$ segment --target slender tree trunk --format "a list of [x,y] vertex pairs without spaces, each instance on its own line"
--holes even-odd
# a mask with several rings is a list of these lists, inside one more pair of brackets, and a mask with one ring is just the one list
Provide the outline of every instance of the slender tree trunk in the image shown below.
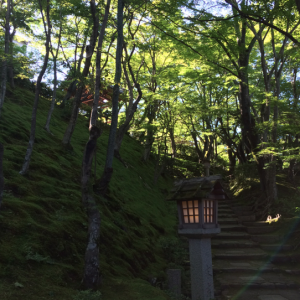
[[[145,146],[144,150],[143,159],[145,162],[149,160],[150,155],[152,148],[152,146],[155,140],[154,136],[155,132],[155,130],[152,124],[155,118],[157,110],[158,110],[158,104],[156,100],[156,103],[148,105],[148,111],[147,115],[148,119],[147,134],[145,140]],[[153,88],[152,91],[155,92],[156,88]],[[155,70],[153,72],[155,75]]]
[[61,104],[61,108],[65,108],[66,102],[67,101],[71,98],[72,94],[74,94],[76,91],[77,86],[78,82],[78,80],[76,79],[72,81],[69,86],[67,90],[67,92]]
[[[288,172],[288,179],[291,183],[295,183],[295,173],[296,159],[291,159],[289,163]],[[296,138],[294,143],[293,143],[291,135],[289,133],[289,143],[293,148],[296,147],[298,148],[299,143],[298,140],[298,135],[296,135]],[[289,154],[293,154],[297,155],[299,152],[299,150],[294,150]]]
[[[297,79],[297,75],[298,69],[295,67],[293,70],[293,75],[291,85],[292,83],[293,95],[294,96],[293,103],[293,108],[295,112],[298,110],[298,94],[296,81]],[[288,170],[288,178],[290,182],[294,183],[295,181],[295,172],[296,160],[291,158]],[[293,148],[299,146],[299,142],[298,135],[296,135],[295,143],[293,146]],[[289,154],[293,154],[297,155],[299,152],[299,150],[294,150]],[[290,120],[290,124],[293,126],[295,126],[295,122],[294,120]],[[292,138],[290,133],[289,136],[289,143],[292,144]]]
[[172,158],[176,158],[177,156],[177,150],[174,134],[174,127],[170,127],[169,130],[170,137],[171,141],[172,151]]
[[[78,82],[80,82],[76,79],[70,83],[70,84],[67,90],[67,92],[61,104],[61,108],[65,108],[66,101],[68,101],[72,95],[73,94],[76,92]],[[84,51],[86,47],[87,35],[85,35],[83,43],[82,48],[78,62],[77,68],[75,64],[74,68],[75,68],[74,76],[77,77],[77,74],[79,74],[81,67],[81,63],[83,59],[83,57]]]
[[[114,153],[116,157],[119,157],[119,153],[124,136],[130,127],[130,123],[137,108],[137,106],[139,102],[142,97],[142,91],[138,96],[131,109],[130,113],[123,124],[120,126],[117,132],[114,150]],[[141,92],[140,88],[139,89]]]
[[117,39],[116,60],[115,83],[113,88],[112,105],[112,118],[108,143],[105,167],[104,172],[96,188],[101,194],[105,194],[109,185],[112,175],[113,171],[113,167],[112,167],[114,155],[115,138],[117,129],[118,119],[118,104],[120,91],[119,88],[121,77],[121,70],[122,72],[121,63],[123,43],[123,0],[118,0],[117,25],[118,36]]
[[1,207],[2,202],[4,187],[4,183],[3,166],[3,155],[4,149],[2,144],[0,142],[0,209]]
[[[147,133],[145,141],[145,147],[144,151],[143,158],[144,161],[148,161],[152,148],[152,146],[154,142],[154,130],[152,124],[155,118],[157,110],[158,110],[158,102],[156,101],[153,103],[151,98],[151,101],[147,108],[148,110],[147,116],[148,118],[148,124]],[[157,81],[155,77],[157,75],[156,68],[156,53],[154,49],[153,54],[150,49],[150,53],[152,64],[152,72],[151,77],[150,88],[153,93],[155,93],[157,86]],[[155,44],[155,36],[153,40],[154,46]]]
[[[0,116],[3,105],[6,92],[7,77],[8,59],[8,58],[9,57],[5,57],[2,61],[2,76],[0,86]],[[7,9],[5,23],[5,48],[4,50],[5,56],[9,55],[9,43],[10,27],[9,22],[10,18],[10,14],[11,0],[7,0]]]
[[236,163],[236,158],[235,160],[236,155],[233,152],[231,148],[231,145],[227,145],[227,150],[229,161],[229,170],[230,174],[233,174]]
[[[12,34],[10,34],[9,43],[10,60],[10,64],[8,66],[8,73],[11,87],[14,88],[15,88],[14,78],[14,74],[13,57],[13,46],[14,48],[13,41],[16,31],[16,29],[15,27]],[[13,5],[12,8],[13,10]]]
[[[199,147],[197,137],[197,135],[195,131],[192,131],[191,134],[194,141],[195,149],[198,157],[198,161],[199,163],[203,161],[204,157],[204,154]],[[193,130],[195,130],[194,127]]]
[[295,0],[296,5],[299,12],[300,14],[300,0]]
[[49,109],[47,118],[45,128],[49,134],[50,132],[51,134],[50,127],[50,123],[51,119],[55,104],[56,97],[57,83],[57,78],[56,61],[56,57],[52,57],[54,58],[54,65],[53,69],[54,75],[54,85],[53,89],[52,100],[50,105],[50,109]]
[[21,171],[19,173],[24,176],[28,171],[34,144],[36,127],[36,118],[39,99],[39,95],[41,87],[41,83],[42,79],[47,67],[49,55],[50,47],[51,30],[50,15],[50,0],[47,0],[47,8],[46,13],[47,27],[44,18],[43,11],[42,7],[41,0],[39,0],[40,9],[42,16],[46,37],[46,45],[45,43],[46,51],[42,69],[37,79],[35,92],[35,96],[32,114],[31,119],[31,126],[30,137],[26,153]]
[[86,145],[83,158],[82,169],[82,178],[81,182],[82,186],[82,202],[85,210],[87,214],[89,226],[88,229],[88,242],[85,254],[85,260],[83,280],[83,284],[86,289],[95,289],[99,283],[99,248],[100,226],[101,219],[100,214],[93,196],[91,194],[89,186],[90,177],[92,165],[93,158],[95,154],[96,150],[97,140],[100,135],[100,130],[95,126],[90,127],[90,135],[88,143]]
[[[53,70],[54,74],[54,85],[53,90],[52,99],[45,126],[45,128],[47,131],[47,132],[51,133],[50,128],[50,123],[51,119],[55,104],[56,97],[57,83],[57,60],[60,44],[61,39],[62,23],[62,19],[61,21],[59,35],[58,43],[56,51],[56,52],[55,56],[52,49],[52,45],[51,48],[51,53],[53,58],[54,64]],[[61,17],[61,12],[60,14],[60,19]]]
[[[153,184],[156,185],[158,181],[159,178],[164,171],[166,166],[166,154],[162,155],[161,154],[161,145],[159,145],[158,149],[158,153],[156,165],[154,174],[153,179]],[[165,140],[165,145],[166,143],[166,138]]]
[[100,89],[101,68],[100,66],[101,62],[101,54],[103,42],[105,34],[105,30],[107,25],[108,15],[109,13],[111,0],[107,0],[107,3],[105,9],[105,13],[98,40],[98,42],[96,60],[96,73],[95,90],[93,104],[91,114],[90,123],[89,127],[96,126],[96,122],[98,118],[98,116],[97,112],[99,99]]
[[[120,126],[117,132],[114,150],[114,154],[117,158],[121,159],[120,153],[119,153],[124,136],[130,127],[130,123],[137,109],[137,107],[142,97],[142,91],[140,87],[140,85],[137,81],[134,75],[132,68],[130,64],[130,60],[131,56],[129,58],[127,51],[126,45],[124,42],[124,47],[126,55],[127,62],[130,74],[134,85],[138,92],[138,96],[133,103],[133,87],[131,84],[128,74],[125,61],[123,64],[123,67],[126,80],[129,91],[130,96],[130,100],[126,113],[126,119],[124,123]],[[142,62],[140,67],[142,66],[143,62]]]
[[100,226],[101,221],[100,214],[93,196],[89,192],[89,182],[93,158],[96,152],[97,140],[100,135],[100,130],[96,127],[97,113],[97,108],[99,99],[100,79],[101,75],[100,72],[101,52],[108,16],[110,4],[110,0],[108,0],[105,10],[105,14],[98,41],[97,55],[96,60],[96,75],[95,94],[93,104],[93,109],[91,113],[89,130],[90,128],[90,137],[85,149],[82,170],[82,202],[87,214],[89,224],[88,237],[88,243],[85,254],[85,263],[83,281],[85,288],[90,289],[95,289],[99,283],[99,248]]
[[[15,88],[14,79],[14,75],[13,56],[13,46],[14,48],[13,41],[16,32],[17,26],[17,25],[13,18],[13,31],[10,35],[9,33],[9,48],[10,58],[10,62],[8,65],[8,75],[10,82],[11,87],[14,88]],[[13,0],[9,0],[11,1],[11,9],[10,14],[13,15],[14,15],[14,5]]]
[[150,119],[149,117],[147,132],[145,143],[145,147],[144,152],[143,159],[145,162],[149,160],[150,155],[152,147],[153,144],[155,139],[154,136],[154,130],[152,126],[153,119],[151,115]]
[[[86,57],[84,69],[82,73],[82,81],[88,74],[91,63],[91,60],[94,50],[98,34],[99,20],[96,14],[96,8],[95,1],[93,0],[90,3],[91,12],[93,20],[93,30],[92,35],[90,38],[90,45],[87,46]],[[66,145],[70,144],[70,141],[75,128],[76,123],[78,115],[79,105],[80,107],[82,93],[84,89],[84,83],[85,82],[81,81],[77,90],[73,104],[70,120],[62,141],[63,144]]]

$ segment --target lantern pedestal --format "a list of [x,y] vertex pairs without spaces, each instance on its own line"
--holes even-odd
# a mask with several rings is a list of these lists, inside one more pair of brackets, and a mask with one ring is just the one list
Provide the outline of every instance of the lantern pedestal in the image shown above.
[[204,239],[210,238],[221,232],[219,225],[215,228],[209,228],[205,229],[201,228],[179,228],[178,230],[178,234],[188,238],[189,239],[195,239],[206,238]]
[[211,243],[211,238],[202,238],[200,239],[189,239],[190,264],[191,280],[191,288],[192,300],[207,300],[214,299],[214,294],[213,271],[212,266]]
[[195,229],[189,228],[183,228],[178,230],[179,234],[188,238],[189,240],[190,265],[191,279],[191,288],[192,300],[209,300],[214,299],[213,269],[212,266],[211,243],[211,237],[221,232],[219,226],[215,228],[206,228],[208,229],[200,228]]

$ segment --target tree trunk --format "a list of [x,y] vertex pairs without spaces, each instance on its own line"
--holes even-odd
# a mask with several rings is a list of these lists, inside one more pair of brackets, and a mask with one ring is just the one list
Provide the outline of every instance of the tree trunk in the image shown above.
[[[10,64],[8,66],[8,73],[11,87],[14,88],[15,88],[14,78],[14,74],[13,59],[12,61],[13,55],[13,39],[16,32],[16,28],[15,27],[12,34],[10,34],[9,40],[10,46],[9,44],[10,60]],[[12,8],[13,10],[13,6],[12,4]]]
[[68,101],[72,95],[72,94],[76,92],[77,84],[78,84],[78,80],[76,79],[72,81],[69,86],[67,90],[67,92],[61,104],[61,108],[65,108],[66,101]]
[[191,132],[192,137],[194,141],[195,149],[198,157],[198,161],[199,163],[203,161],[204,157],[204,154],[199,147],[197,137],[196,130],[195,132],[194,125],[193,128],[194,131]]
[[[6,92],[7,76],[7,65],[8,57],[6,57],[5,58],[1,61],[2,67],[2,76],[0,86],[0,116],[3,105]],[[5,47],[4,51],[5,55],[6,56],[9,54],[9,35],[10,27],[9,22],[10,18],[10,14],[11,0],[7,0],[7,9],[5,23]]]
[[[77,88],[77,85],[79,81],[76,79],[75,78],[70,84],[67,90],[67,92],[60,106],[62,107],[60,108],[65,108],[66,101],[67,101],[70,99],[71,95],[75,93]],[[83,43],[82,48],[78,62],[77,68],[76,66],[76,62],[75,60],[75,65],[74,67],[75,71],[73,75],[76,78],[78,73],[80,72],[81,64],[83,58],[84,50],[86,47],[87,35],[85,35]]]
[[[130,81],[127,71],[126,67],[126,63],[124,61],[123,67],[126,80],[129,91],[130,96],[130,100],[126,113],[126,119],[124,123],[120,126],[117,132],[114,150],[114,154],[117,158],[121,159],[120,153],[119,153],[124,136],[130,127],[130,123],[137,109],[137,107],[142,97],[142,92],[139,83],[137,82],[130,64],[130,60],[131,56],[129,58],[127,52],[126,44],[124,42],[124,47],[126,55],[127,62],[133,83],[137,90],[138,91],[138,95],[135,101],[133,103],[133,88]],[[141,66],[143,63],[142,61]]]
[[119,151],[125,134],[128,130],[130,127],[130,123],[137,108],[137,106],[141,98],[141,96],[139,95],[132,107],[131,111],[126,120],[119,128],[117,133],[116,138],[114,150],[114,154],[118,157],[119,157]]
[[[162,157],[161,152],[161,145],[159,145],[158,150],[157,160],[155,169],[153,179],[153,184],[156,185],[158,181],[159,178],[165,169],[166,165],[166,155],[165,153]],[[166,144],[166,139],[165,142]]]
[[[90,3],[91,12],[93,20],[93,29],[92,34],[90,38],[90,44],[86,48],[86,57],[84,69],[82,73],[82,81],[88,74],[91,63],[91,60],[94,50],[98,34],[99,20],[96,14],[96,8],[95,1],[93,0]],[[76,123],[78,115],[78,112],[81,101],[81,97],[84,87],[84,83],[85,82],[81,81],[77,90],[75,98],[73,102],[72,110],[70,120],[62,141],[63,144],[66,145],[70,144],[70,141],[75,128]]]
[[170,127],[169,130],[170,137],[171,141],[172,151],[172,158],[176,158],[177,156],[177,152],[176,154],[177,149],[174,135],[174,127]]
[[149,119],[148,123],[147,134],[145,144],[143,159],[145,162],[149,160],[150,155],[152,147],[153,144],[155,139],[154,136],[154,131],[152,125],[153,120],[151,119]]
[[54,58],[54,65],[53,69],[54,75],[54,85],[53,90],[52,99],[46,122],[45,128],[49,134],[50,132],[51,134],[50,127],[50,123],[51,119],[55,104],[56,97],[57,83],[57,78],[56,61],[56,57],[52,57]]
[[288,171],[288,180],[292,183],[296,182],[295,181],[295,169],[296,161],[295,159],[291,159],[289,164]]
[[[276,175],[276,159],[277,158],[272,155],[264,155],[258,158],[258,171],[259,173],[262,190],[265,194],[266,199],[265,200],[266,207],[264,213],[264,215],[268,213],[267,209],[273,204],[275,199],[277,199]],[[265,166],[268,165],[267,167]]]
[[[298,68],[294,68],[293,71],[293,75],[291,84],[292,84],[294,98],[293,99],[293,108],[295,112],[298,110],[298,99],[299,99],[298,95],[297,84],[296,84]],[[296,160],[291,158],[288,170],[288,178],[291,183],[295,183],[295,172]],[[297,149],[299,145],[299,141],[298,134],[296,134],[295,142],[292,147]],[[298,149],[290,152],[290,154],[298,155],[299,151]],[[291,126],[295,126],[295,121],[294,119],[290,119],[290,124]],[[290,133],[289,136],[289,143],[292,144],[292,138]]]
[[[44,18],[41,0],[39,0],[40,9],[42,16],[46,37],[46,44],[45,42],[46,51],[45,55],[42,69],[37,79],[35,92],[35,96],[32,114],[31,119],[31,126],[30,137],[26,153],[21,171],[19,173],[24,176],[28,171],[32,153],[35,138],[36,122],[36,117],[39,99],[39,95],[41,87],[41,83],[42,79],[47,67],[49,55],[50,47],[51,28],[50,17],[50,0],[47,0],[47,8],[46,13],[47,27]],[[47,28],[48,25],[48,30]]]
[[[50,128],[50,123],[51,119],[55,104],[56,97],[57,83],[57,58],[59,50],[61,38],[62,25],[62,21],[61,20],[59,35],[58,45],[57,46],[56,52],[55,56],[52,50],[52,45],[51,48],[51,53],[53,58],[54,64],[53,70],[54,74],[54,86],[53,90],[52,99],[50,107],[48,114],[46,123],[45,128],[47,131],[47,132],[51,133]],[[60,17],[61,19],[61,15],[60,13]]]
[[119,88],[121,77],[121,63],[123,43],[123,0],[118,0],[117,25],[118,35],[117,39],[116,60],[115,83],[113,88],[112,105],[112,114],[109,138],[105,165],[104,172],[99,182],[96,187],[97,191],[103,195],[106,193],[108,187],[112,176],[113,170],[112,164],[114,156],[115,138],[117,129],[118,119],[118,104],[120,91]]
[[[152,98],[150,103],[147,107],[147,112],[148,124],[147,133],[144,152],[143,157],[144,161],[148,161],[155,138],[154,137],[154,130],[152,124],[155,118],[157,110],[158,110],[158,101],[152,102]],[[156,70],[156,53],[154,50],[152,54],[151,50],[150,53],[152,64],[152,70],[150,86],[150,90],[154,93],[155,93],[157,86],[157,82],[155,76],[157,75]]]
[[0,142],[0,209],[1,207],[2,202],[4,187],[4,183],[3,166],[3,157],[4,149],[2,144]]
[[232,145],[227,145],[227,150],[229,162],[229,170],[230,174],[233,174],[236,163],[236,156],[234,152],[232,151],[231,146]]
[[95,154],[96,150],[97,140],[100,135],[100,130],[95,126],[90,127],[90,135],[89,140],[86,145],[83,158],[82,169],[82,178],[81,182],[82,186],[82,202],[85,210],[87,214],[89,226],[88,229],[88,242],[85,254],[85,262],[83,280],[83,284],[86,289],[95,289],[99,283],[99,248],[100,226],[101,219],[100,218],[100,214],[95,201],[89,190],[89,183],[91,172],[93,158]]
[[106,29],[111,0],[107,0],[107,3],[105,9],[105,13],[98,40],[98,42],[96,60],[96,73],[95,90],[93,104],[91,114],[90,123],[89,127],[96,126],[96,122],[98,118],[98,116],[97,112],[99,99],[100,89],[101,67],[100,69],[102,47],[105,34],[105,29]]
[[[13,46],[14,48],[13,40],[16,32],[17,26],[17,25],[14,18],[13,19],[13,32],[10,34],[9,32],[9,48],[10,58],[10,62],[8,65],[8,75],[10,82],[11,87],[14,88],[15,88],[14,79],[14,75],[13,56]],[[13,0],[9,0],[11,1],[11,9],[10,14],[13,15],[14,15],[14,5]]]

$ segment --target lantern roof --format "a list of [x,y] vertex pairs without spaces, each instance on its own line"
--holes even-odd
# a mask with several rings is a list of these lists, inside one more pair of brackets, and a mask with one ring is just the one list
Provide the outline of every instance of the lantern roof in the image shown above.
[[200,200],[204,198],[209,199],[217,199],[215,200],[229,199],[229,198],[224,189],[221,183],[221,179],[222,179],[221,175],[211,175],[213,176],[199,177],[189,179],[185,179],[175,182],[173,187],[170,192],[166,200],[170,201],[185,200],[196,200],[196,199]]

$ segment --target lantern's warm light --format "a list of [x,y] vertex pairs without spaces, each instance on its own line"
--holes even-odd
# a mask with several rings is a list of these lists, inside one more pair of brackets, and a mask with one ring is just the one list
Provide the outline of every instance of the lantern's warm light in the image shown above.
[[211,200],[205,200],[204,203],[204,223],[213,223],[214,221],[214,202]]
[[199,223],[199,202],[198,200],[195,200],[191,201],[182,201],[182,207],[183,211],[184,223]]

